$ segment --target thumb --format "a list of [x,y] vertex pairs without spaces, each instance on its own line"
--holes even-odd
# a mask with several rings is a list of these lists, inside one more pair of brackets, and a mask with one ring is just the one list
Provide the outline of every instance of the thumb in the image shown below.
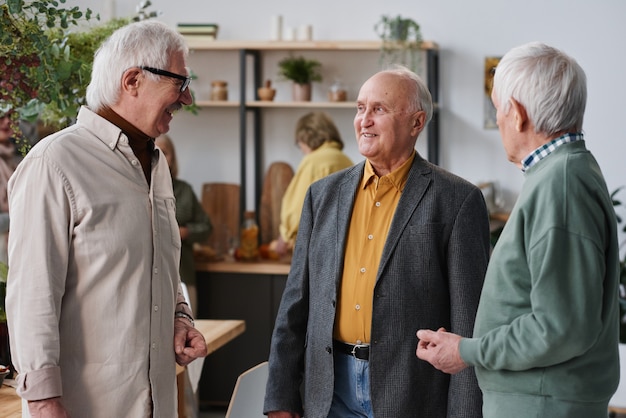
[[428,341],[432,341],[433,337],[437,334],[434,331],[426,329],[420,329],[422,330],[418,330],[416,335],[418,339]]

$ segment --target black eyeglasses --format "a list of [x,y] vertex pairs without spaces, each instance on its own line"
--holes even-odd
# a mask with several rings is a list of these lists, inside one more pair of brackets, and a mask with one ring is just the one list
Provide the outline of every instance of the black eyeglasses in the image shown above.
[[191,81],[191,77],[181,75],[164,70],[146,66],[138,66],[143,70],[145,70],[154,74],[168,77],[183,81],[180,87],[180,93],[185,92],[189,85]]

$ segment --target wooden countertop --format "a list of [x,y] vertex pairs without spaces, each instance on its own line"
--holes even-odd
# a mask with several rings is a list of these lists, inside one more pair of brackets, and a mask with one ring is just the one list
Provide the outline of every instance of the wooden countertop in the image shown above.
[[263,260],[251,262],[242,262],[229,259],[225,259],[221,261],[210,261],[212,262],[197,261],[195,265],[197,271],[207,272],[228,273],[260,274],[267,275],[289,275],[290,263],[287,261],[281,261]]
[[[207,342],[208,352],[210,354],[218,349],[241,334],[245,331],[245,321],[241,320],[195,320],[195,327],[203,334]],[[19,418],[22,416],[21,411],[21,399],[16,393],[15,388],[3,384],[0,390],[0,417],[5,418]],[[185,370],[184,368],[177,365],[177,374]]]

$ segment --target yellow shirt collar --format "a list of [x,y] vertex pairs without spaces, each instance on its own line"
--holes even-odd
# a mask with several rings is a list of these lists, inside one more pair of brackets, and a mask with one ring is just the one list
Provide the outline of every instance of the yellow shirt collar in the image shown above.
[[[382,177],[387,177],[393,186],[402,193],[405,186],[411,166],[416,155],[416,151],[414,149],[411,155],[402,165],[392,172]],[[370,161],[366,160],[363,179],[362,180],[361,187],[364,189],[376,179],[380,177],[375,173]]]

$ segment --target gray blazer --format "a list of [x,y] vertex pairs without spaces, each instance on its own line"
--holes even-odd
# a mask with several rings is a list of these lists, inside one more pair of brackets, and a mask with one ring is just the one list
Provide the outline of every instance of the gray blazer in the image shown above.
[[[476,186],[435,166],[416,155],[391,225],[383,251],[374,292],[370,356],[370,384],[372,407],[376,417],[402,418],[481,417],[482,398],[472,368],[450,377],[416,357],[416,331],[422,328],[437,329],[441,327],[464,336],[472,336],[474,320],[490,252],[488,215],[482,193]],[[326,418],[332,401],[334,379],[332,341],[338,291],[343,269],[344,251],[356,190],[362,178],[365,161],[318,181],[309,188],[304,204],[290,271],[276,321],[272,339],[264,411],[283,410],[304,412],[306,418]]]

